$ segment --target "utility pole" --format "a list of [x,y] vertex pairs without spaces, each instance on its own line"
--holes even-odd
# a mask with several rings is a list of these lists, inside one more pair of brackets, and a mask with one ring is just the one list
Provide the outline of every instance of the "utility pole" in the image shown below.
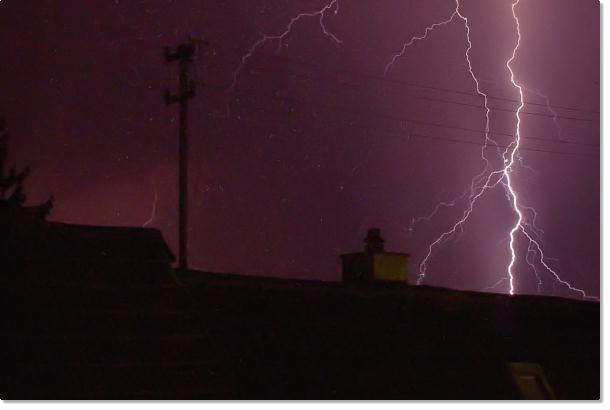
[[165,99],[168,105],[176,102],[179,103],[179,256],[178,269],[184,271],[188,268],[187,258],[188,226],[188,143],[187,135],[188,123],[188,101],[195,97],[195,84],[193,80],[189,79],[189,67],[197,50],[197,41],[190,39],[185,43],[181,44],[173,50],[167,46],[165,49],[165,58],[168,63],[177,61],[179,66],[179,89],[176,95],[171,94],[169,90],[166,90]]

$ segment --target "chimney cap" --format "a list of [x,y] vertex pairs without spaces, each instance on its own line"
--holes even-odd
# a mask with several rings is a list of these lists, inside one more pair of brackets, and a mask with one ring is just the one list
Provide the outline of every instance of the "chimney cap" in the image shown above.
[[385,240],[381,238],[380,228],[368,228],[367,235],[364,240],[366,244],[365,250],[371,252],[380,252],[384,250],[384,245]]

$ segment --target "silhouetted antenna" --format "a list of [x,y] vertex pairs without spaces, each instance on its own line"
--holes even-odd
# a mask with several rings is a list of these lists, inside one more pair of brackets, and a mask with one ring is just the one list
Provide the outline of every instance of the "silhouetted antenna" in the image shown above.
[[200,55],[199,50],[202,45],[207,45],[207,42],[197,39],[189,38],[187,42],[179,45],[174,49],[165,46],[164,53],[165,59],[167,63],[178,62],[179,68],[179,89],[177,94],[173,94],[167,89],[165,93],[165,101],[169,105],[175,102],[179,104],[179,258],[178,269],[185,271],[188,267],[187,259],[188,223],[187,207],[188,201],[188,142],[187,138],[188,122],[188,101],[196,96],[196,86],[194,81],[189,78],[189,69],[190,63],[197,60]]

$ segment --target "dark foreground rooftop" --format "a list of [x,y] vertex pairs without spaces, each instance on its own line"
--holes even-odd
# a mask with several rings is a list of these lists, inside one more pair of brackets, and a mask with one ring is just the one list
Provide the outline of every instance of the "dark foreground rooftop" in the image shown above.
[[[11,286],[4,291],[0,392],[2,399],[516,399],[538,395],[563,399],[600,399],[600,303],[531,296],[509,296],[400,285],[345,286],[333,283],[258,278],[191,272],[180,277],[184,285],[102,287],[72,286]],[[512,363],[523,363],[540,371],[521,380],[527,383],[519,388]]]

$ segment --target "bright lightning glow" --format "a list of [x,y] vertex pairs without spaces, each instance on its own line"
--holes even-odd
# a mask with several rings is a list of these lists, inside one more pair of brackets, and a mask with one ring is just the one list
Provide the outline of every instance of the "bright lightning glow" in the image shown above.
[[[521,140],[521,128],[522,124],[521,113],[525,105],[524,88],[517,80],[512,66],[515,60],[522,40],[519,19],[515,10],[521,0],[514,1],[511,6],[512,14],[516,29],[517,39],[511,55],[506,64],[512,86],[519,92],[519,106],[515,113],[515,131],[514,138],[503,153],[499,150],[498,145],[490,136],[490,109],[488,105],[488,96],[480,89],[480,82],[473,69],[470,57],[472,46],[469,21],[460,11],[460,0],[456,0],[456,7],[453,13],[445,20],[426,27],[423,35],[413,37],[404,44],[400,52],[393,56],[385,68],[386,74],[416,41],[424,40],[436,28],[450,24],[457,17],[462,20],[466,33],[467,48],[465,54],[470,75],[474,81],[477,93],[483,98],[485,113],[485,142],[481,150],[481,157],[485,165],[482,171],[471,180],[467,204],[460,218],[452,226],[429,245],[427,252],[420,264],[417,284],[421,285],[426,276],[430,259],[435,248],[454,237],[458,230],[463,232],[463,226],[468,220],[478,200],[488,191],[501,185],[505,191],[507,199],[517,219],[509,232],[509,244],[510,260],[507,266],[505,275],[493,285],[485,289],[492,290],[506,282],[508,286],[508,293],[514,296],[516,289],[517,236],[521,232],[529,245],[524,259],[535,275],[538,294],[543,283],[535,262],[537,261],[556,281],[585,298],[596,298],[589,296],[581,289],[575,287],[561,278],[548,264],[540,243],[534,237],[541,238],[543,231],[536,224],[537,213],[533,207],[523,206],[520,202],[513,178],[514,167],[518,165],[524,166],[519,151]],[[410,233],[418,222],[431,220],[442,208],[453,207],[468,195],[464,193],[451,201],[440,202],[428,215],[412,219]],[[490,143],[495,145],[498,152],[502,155],[503,165],[500,169],[491,169],[489,161],[485,154]],[[553,119],[560,135],[560,129],[557,122],[557,116],[550,106],[548,98],[538,92],[534,92],[545,100],[547,107],[553,115]],[[532,215],[529,221],[523,211],[529,211]]]
[[[543,251],[540,245],[526,229],[526,225],[524,222],[524,215],[518,201],[518,195],[512,183],[511,175],[521,140],[521,111],[525,105],[524,98],[523,87],[516,82],[512,64],[516,58],[516,54],[519,48],[521,40],[520,23],[515,10],[521,0],[516,0],[511,7],[513,17],[515,21],[517,34],[517,41],[511,57],[507,62],[506,65],[510,73],[510,80],[513,85],[519,92],[520,100],[520,104],[516,112],[516,129],[515,140],[509,146],[505,152],[505,165],[503,170],[505,177],[505,185],[509,193],[512,200],[512,206],[517,216],[517,220],[510,232],[510,243],[511,259],[508,268],[508,274],[510,282],[510,288],[509,293],[514,295],[514,274],[513,270],[516,259],[515,243],[516,239],[515,234],[520,231],[528,239],[528,254],[534,250],[539,256],[539,262],[546,270],[552,274],[556,281],[567,287],[571,290],[580,294],[584,298],[590,297],[581,289],[575,287],[566,281],[562,280],[556,272],[546,263]],[[537,271],[534,271],[539,281],[538,288],[541,284]],[[506,155],[510,149],[511,153],[508,157]],[[511,151],[510,146],[513,147]]]
[[237,85],[240,74],[247,62],[260,47],[269,42],[277,41],[278,45],[278,51],[282,46],[285,38],[291,34],[294,25],[299,21],[306,18],[318,18],[320,28],[323,34],[338,44],[343,43],[338,37],[328,30],[324,22],[327,12],[332,11],[335,16],[339,11],[339,0],[332,0],[319,10],[306,13],[301,13],[292,18],[287,25],[284,31],[276,35],[263,35],[260,39],[253,43],[247,52],[242,56],[240,64],[233,72],[233,79],[231,84],[227,91],[227,95],[231,95]]

